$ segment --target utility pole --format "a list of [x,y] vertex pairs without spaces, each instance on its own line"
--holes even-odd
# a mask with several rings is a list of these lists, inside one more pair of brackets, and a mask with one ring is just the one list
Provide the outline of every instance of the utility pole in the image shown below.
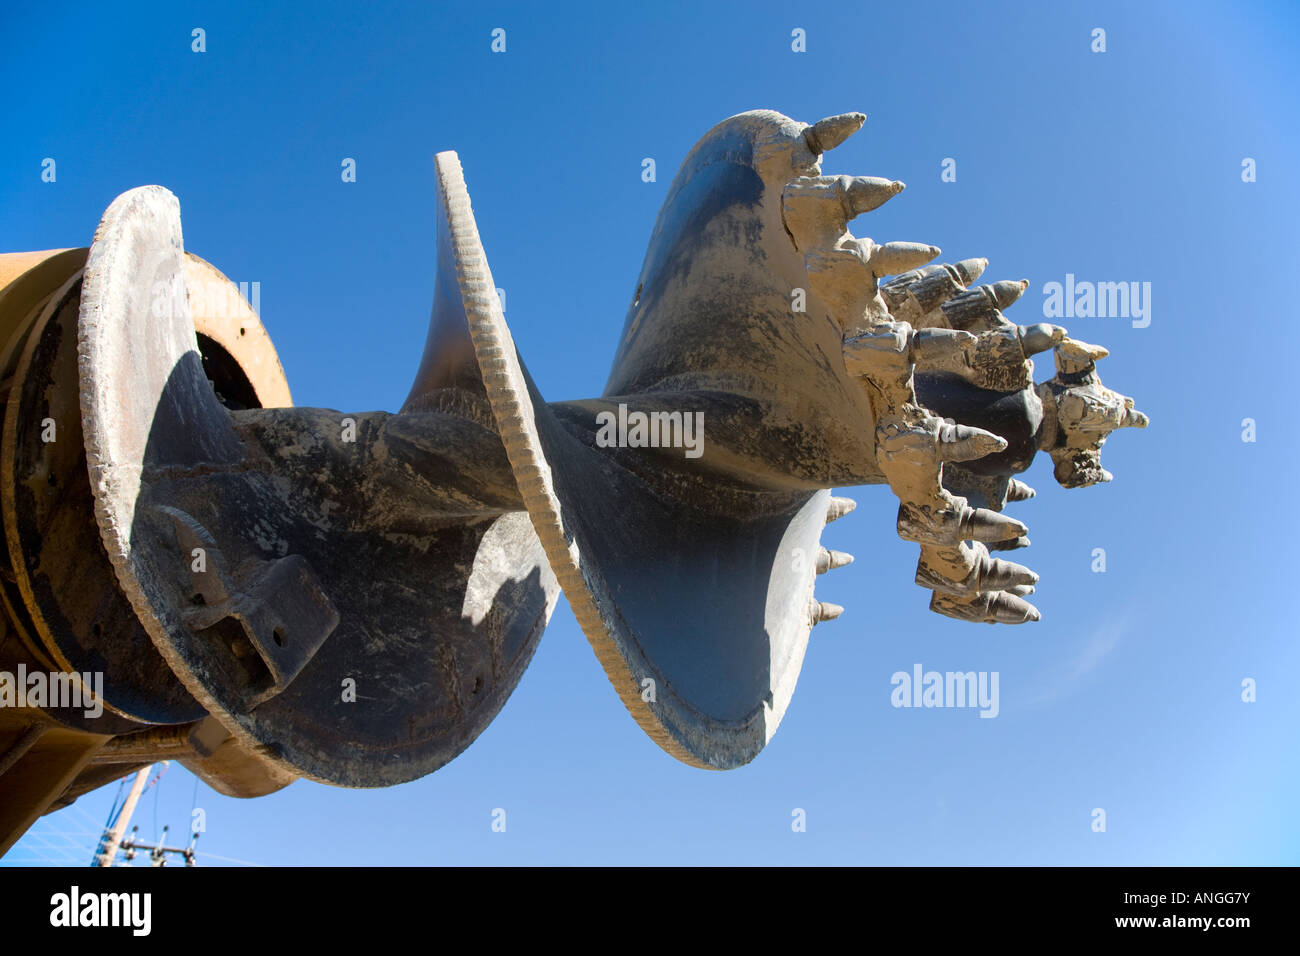
[[101,844],[102,849],[96,857],[93,865],[97,867],[111,867],[139,798],[145,787],[152,765],[138,771],[130,791],[110,830],[106,834]]
[[138,827],[133,828],[131,838],[121,843],[121,847],[128,860],[133,860],[137,851],[146,850],[150,852],[151,867],[164,867],[166,863],[168,853],[173,853],[183,858],[187,867],[196,866],[196,860],[194,847],[199,836],[197,832],[193,833],[189,845],[184,848],[166,846],[164,842],[170,827],[164,826],[158,844],[154,845],[140,843],[137,838]]

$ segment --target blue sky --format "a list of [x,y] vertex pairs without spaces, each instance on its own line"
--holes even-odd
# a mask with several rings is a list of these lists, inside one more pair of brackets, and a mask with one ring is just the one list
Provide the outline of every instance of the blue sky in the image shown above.
[[[1100,375],[1153,418],[1149,430],[1116,433],[1102,453],[1114,483],[1074,492],[1058,488],[1044,455],[1025,478],[1040,494],[1009,512],[1028,523],[1034,547],[1013,556],[1039,571],[1041,623],[1015,628],[962,625],[927,612],[927,593],[911,584],[917,549],[894,535],[895,499],[883,486],[850,491],[860,508],[826,530],[824,544],[856,554],[857,563],[818,581],[818,596],[848,608],[842,619],[816,628],[793,703],[775,739],[751,765],[725,774],[693,770],[664,755],[628,718],[563,600],[517,692],[475,746],[433,776],[389,790],[349,791],[302,782],[254,802],[222,798],[174,764],[140,806],[137,823],[185,829],[193,799],[208,814],[201,852],[265,864],[607,863],[1272,864],[1300,861],[1297,650],[1294,587],[1293,298],[1300,234],[1297,176],[1300,10],[1292,3],[960,3],[792,7],[788,4],[313,4],[295,12],[253,3],[7,6],[0,14],[0,250],[87,245],[103,209],[124,189],[157,182],[179,195],[186,245],[237,281],[261,282],[261,309],[299,405],[397,410],[422,349],[433,282],[434,152],[457,149],[517,347],[549,400],[600,394],[659,204],[682,157],[716,121],[745,109],[772,108],[807,122],[852,109],[868,114],[865,129],[826,157],[824,171],[904,179],[907,192],[854,224],[855,235],[937,243],[948,260],[987,256],[985,280],[1029,278],[1031,287],[1009,317],[1042,322],[1043,284],[1065,279],[1151,282],[1152,324],[1139,330],[1120,317],[1064,320],[1073,336],[1111,348]],[[999,672],[1001,713],[892,708],[890,675],[919,663],[927,669]],[[1,864],[89,858],[116,784],[40,822]],[[340,182],[342,158],[357,159],[357,183]],[[192,28],[206,29],[207,53],[190,52]],[[494,27],[508,31],[505,54],[488,49]],[[807,30],[807,53],[791,52],[791,29]],[[57,159],[57,182],[41,182],[42,158]],[[641,181],[642,158],[656,158],[658,182]],[[1257,680],[1258,702],[1241,701],[1242,679]],[[940,182],[943,159],[957,160],[957,182]],[[791,832],[792,809],[806,810],[807,832]],[[1106,29],[1106,53],[1090,51],[1095,27]],[[496,807],[508,812],[506,833],[489,828]],[[1107,572],[1093,573],[1093,548],[1106,549]],[[1257,182],[1241,181],[1245,157],[1256,160]],[[1246,417],[1257,421],[1257,442],[1241,441]],[[1106,832],[1091,829],[1095,807],[1107,812]]]

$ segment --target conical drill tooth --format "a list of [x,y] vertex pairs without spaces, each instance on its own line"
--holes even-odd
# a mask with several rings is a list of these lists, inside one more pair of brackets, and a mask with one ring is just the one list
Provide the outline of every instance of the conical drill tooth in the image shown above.
[[960,371],[969,368],[969,354],[978,342],[977,337],[965,331],[939,328],[925,328],[914,331],[911,342],[911,358],[916,367],[921,370]]
[[987,543],[986,546],[990,551],[1004,551],[1015,550],[1031,546],[1031,541],[1028,536],[1023,535],[1014,539]]
[[1013,478],[1008,482],[1007,501],[1021,501],[1031,499],[1036,496],[1036,491],[1025,483]]
[[962,293],[963,288],[949,267],[927,267],[910,274],[919,276],[916,280],[908,284],[907,289],[923,316],[940,307],[945,302]]
[[930,603],[930,610],[958,620],[973,622],[1017,624],[1040,620],[1038,610],[1018,595],[1007,591],[986,591],[964,599],[935,591]]
[[892,276],[880,284],[884,286],[901,286],[905,287],[941,272],[951,275],[950,271],[951,267],[938,264],[929,264],[909,271]]
[[1105,347],[1091,344],[1075,339],[1065,338],[1058,347],[1058,352],[1067,359],[1080,362],[1094,362],[1109,356],[1109,351]]
[[953,267],[958,274],[959,280],[963,286],[969,287],[973,283],[978,280],[987,267],[989,261],[985,258],[969,258],[957,262]]
[[1004,280],[994,283],[990,287],[995,304],[1000,309],[1006,309],[1017,301],[1028,287],[1028,280],[1021,280],[1015,281]]
[[1007,446],[1006,440],[997,435],[980,428],[962,425],[950,425],[945,423],[940,426],[938,437],[938,458],[942,461],[965,461],[979,459],[1005,450]]
[[1027,326],[1019,326],[1019,335],[1024,354],[1028,357],[1045,351],[1058,345],[1066,339],[1068,333],[1065,328],[1047,323],[1038,323]]
[[816,570],[819,575],[828,571],[852,564],[854,559],[850,554],[821,547],[819,551]]
[[1028,529],[1023,523],[1013,518],[985,508],[968,508],[962,516],[962,538],[985,542],[999,542],[1026,536]]
[[828,523],[836,520],[853,511],[857,506],[856,501],[850,498],[833,496],[829,500],[827,508],[826,521]]
[[938,247],[921,243],[905,242],[891,242],[874,247],[867,262],[875,276],[895,275],[921,266],[940,255],[941,251]]
[[1095,370],[1095,363],[1109,354],[1108,350],[1101,346],[1092,345],[1067,336],[1055,349],[1055,363],[1058,374],[1075,375]]
[[804,130],[805,143],[813,153],[820,154],[837,147],[860,129],[865,122],[867,116],[859,111],[835,115],[821,119]]
[[1028,568],[1018,564],[1000,559],[983,557],[980,563],[979,581],[981,590],[998,590],[1017,585],[1032,585],[1038,582],[1039,576]]
[[965,290],[942,304],[942,308],[946,319],[952,327],[976,331],[984,331],[1005,321],[997,309],[994,293],[991,286],[984,285]]
[[1036,589],[1035,585],[1018,585],[1004,589],[1004,593],[1023,598],[1035,593]]
[[879,207],[905,189],[905,183],[877,177],[858,176],[860,177],[847,177],[849,181],[844,190],[844,205],[847,218],[851,219]]
[[882,290],[891,289],[904,290],[912,283],[920,279],[922,275],[922,269],[917,269],[890,277],[879,284]]
[[1126,407],[1124,417],[1121,423],[1121,427],[1133,427],[1142,429],[1148,427],[1150,421],[1148,416],[1134,408],[1132,403],[1132,399],[1126,399]]
[[1017,595],[1002,590],[991,599],[989,606],[989,611],[995,623],[1016,624],[1039,621],[1041,616],[1037,608]]
[[842,606],[832,603],[813,600],[810,606],[810,618],[813,625],[823,622],[836,619],[843,614],[844,610]]

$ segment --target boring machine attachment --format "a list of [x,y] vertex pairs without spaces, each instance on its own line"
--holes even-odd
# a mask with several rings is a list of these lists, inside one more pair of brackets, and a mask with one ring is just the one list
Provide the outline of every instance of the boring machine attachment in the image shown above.
[[[768,110],[724,119],[693,148],[666,193],[602,397],[548,404],[513,346],[455,152],[435,156],[438,210],[433,308],[423,357],[405,404],[396,414],[291,407],[282,369],[259,319],[233,289],[211,265],[184,251],[177,198],[157,185],[125,192],[106,211],[90,248],[0,257],[0,374],[6,402],[0,482],[9,567],[4,568],[0,672],[38,674],[88,691],[101,680],[102,715],[54,699],[0,710],[0,850],[41,814],[153,760],[174,756],[224,794],[260,796],[300,777],[347,787],[389,786],[433,772],[468,746],[499,711],[526,667],[562,590],[622,702],[659,747],[692,766],[728,770],[752,760],[771,738],[789,705],[813,627],[843,610],[814,596],[816,576],[853,560],[820,544],[823,526],[855,507],[831,489],[885,483],[900,500],[896,533],[921,547],[915,582],[931,592],[930,609],[962,621],[1035,622],[1033,571],[991,554],[1028,545],[1027,526],[1002,510],[1036,494],[1015,477],[1045,450],[1064,488],[1111,480],[1098,455],[1111,430],[1148,424],[1131,400],[1102,386],[1095,364],[1108,353],[1048,324],[1017,325],[1003,314],[1027,288],[1025,281],[978,285],[985,259],[935,265],[936,246],[853,237],[847,224],[903,191],[892,179],[822,174],[821,158],[864,124],[860,112],[804,124]],[[1035,385],[1032,355],[1054,352],[1055,377]]]

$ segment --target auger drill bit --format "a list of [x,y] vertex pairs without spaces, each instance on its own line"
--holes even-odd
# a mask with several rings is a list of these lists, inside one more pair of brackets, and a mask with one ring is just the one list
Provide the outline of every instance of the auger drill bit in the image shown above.
[[[1092,354],[1053,324],[1015,325],[1002,315],[1028,288],[1025,280],[975,286],[988,264],[978,257],[940,266],[937,246],[909,241],[879,243],[851,235],[847,224],[902,193],[902,182],[875,177],[823,175],[820,155],[859,130],[865,116],[845,113],[808,126],[773,112],[755,111],[722,121],[693,148],[670,186],[654,230],[605,393],[600,399],[546,405],[517,359],[503,318],[489,299],[477,343],[501,366],[487,384],[533,523],[582,626],[625,704],[650,735],[678,758],[703,766],[730,767],[747,761],[770,739],[790,699],[812,625],[839,616],[843,609],[813,597],[815,574],[836,564],[820,547],[820,527],[849,510],[851,501],[826,497],[827,488],[886,483],[900,499],[897,532],[922,548],[915,580],[933,592],[931,609],[962,620],[1019,623],[1040,618],[1026,599],[1039,579],[1032,570],[990,554],[1029,545],[1026,525],[1001,513],[1006,503],[1034,496],[1015,478],[1041,449],[1052,453],[1067,486],[1100,476],[1094,458],[1108,428],[1146,423],[1080,362]],[[599,421],[625,409],[654,414],[704,414],[708,449],[697,460],[657,448],[613,447],[600,440]],[[1058,376],[1035,388],[1031,355],[1056,349]]]
[[[391,785],[435,770],[470,744],[504,704],[532,654],[561,588],[615,689],[637,722],[666,751],[691,765],[725,770],[748,762],[772,739],[792,696],[813,627],[845,610],[814,595],[815,579],[853,560],[820,544],[823,527],[855,507],[830,489],[886,483],[899,499],[897,533],[921,547],[915,581],[932,592],[931,609],[962,620],[1014,623],[1035,620],[1033,571],[991,553],[1028,546],[1027,526],[1001,511],[1035,493],[1016,478],[1044,450],[1066,488],[1108,480],[1099,452],[1111,430],[1148,424],[1130,400],[1102,386],[1094,364],[1107,353],[1049,324],[1016,325],[1003,315],[1026,290],[1025,280],[978,285],[986,259],[937,264],[938,246],[853,237],[848,224],[902,193],[900,181],[822,173],[821,158],[864,125],[863,113],[846,113],[808,125],[767,110],[724,119],[693,148],[666,192],[602,396],[547,404],[525,368],[506,325],[456,154],[439,152],[435,295],[424,354],[409,396],[398,414],[291,408],[278,363],[252,311],[215,325],[188,303],[208,264],[184,254],[177,199],[159,186],[131,190],[109,206],[89,250],[0,259],[0,362],[6,399],[0,490],[11,571],[0,579],[6,613],[0,660],[70,672],[103,663],[105,719],[94,723],[49,706],[0,731],[14,738],[10,769],[41,765],[46,730],[76,743],[60,770],[73,797],[112,771],[163,753],[182,754],[227,793],[263,794],[298,776],[349,786]],[[1032,356],[1054,350],[1056,376],[1035,386]],[[52,420],[64,441],[42,440]]]

